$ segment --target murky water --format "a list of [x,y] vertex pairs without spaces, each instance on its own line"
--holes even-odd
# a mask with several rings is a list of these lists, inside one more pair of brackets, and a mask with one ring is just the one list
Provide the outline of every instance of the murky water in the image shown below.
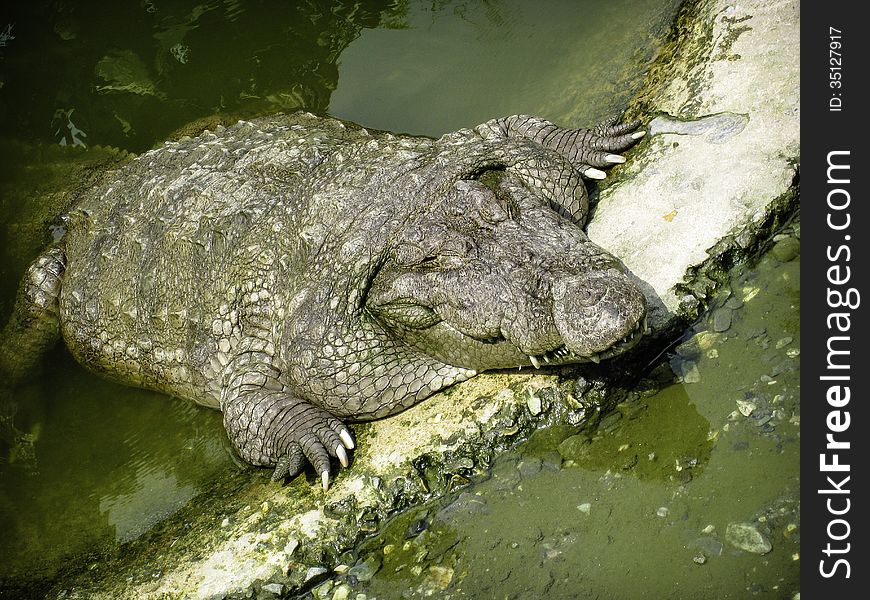
[[[219,112],[243,116],[302,107],[390,130],[435,135],[506,114],[529,112],[568,124],[589,124],[620,109],[640,85],[644,67],[675,9],[674,0],[526,2],[522,1],[254,3],[231,0],[170,3],[148,0],[137,3],[18,3],[0,8],[0,221],[0,320],[6,320],[22,269],[51,237],[49,225],[66,200],[51,195],[85,180],[101,162],[125,160],[114,148],[140,153],[188,122]],[[660,383],[681,380],[611,418],[598,432],[553,431],[498,462],[493,477],[438,506],[408,515],[361,551],[380,566],[373,579],[353,584],[372,598],[433,593],[438,597],[745,597],[750,594],[789,598],[797,581],[798,395],[798,262],[767,259],[758,268],[735,275],[732,297],[722,299],[715,332],[702,326],[652,376]],[[237,471],[217,413],[157,394],[107,383],[83,371],[60,348],[49,356],[41,376],[10,396],[0,396],[0,576],[12,588],[97,561],[174,512],[217,479]],[[770,542],[771,551],[755,555],[730,543],[736,532],[754,530]]]
[[376,538],[365,543],[349,573],[312,590],[314,598],[328,597],[343,585],[369,598],[693,598],[792,598],[799,590],[799,431],[800,261],[792,255],[800,226],[790,228],[784,243],[753,268],[738,268],[710,313],[654,367],[645,383],[664,389],[621,406],[591,432],[563,426],[539,431],[515,453],[499,457],[488,479],[397,518]]

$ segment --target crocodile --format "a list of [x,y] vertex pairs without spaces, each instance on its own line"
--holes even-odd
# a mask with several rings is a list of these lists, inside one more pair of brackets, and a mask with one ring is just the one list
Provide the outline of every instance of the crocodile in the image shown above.
[[335,460],[346,468],[355,442],[346,423],[390,416],[451,385],[490,369],[597,361],[625,352],[644,333],[646,298],[620,260],[590,241],[582,229],[590,206],[584,179],[604,179],[603,169],[626,161],[621,154],[644,135],[639,122],[621,123],[614,117],[591,129],[567,129],[527,114],[495,119],[433,139],[374,130],[334,118],[302,112],[261,117],[168,142],[137,157],[83,193],[63,219],[64,232],[27,269],[0,345],[0,369],[6,381],[19,381],[60,337],[78,362],[101,375],[126,384],[157,390],[221,410],[228,437],[239,456],[252,465],[272,467],[275,481],[297,476],[311,463],[326,490]]

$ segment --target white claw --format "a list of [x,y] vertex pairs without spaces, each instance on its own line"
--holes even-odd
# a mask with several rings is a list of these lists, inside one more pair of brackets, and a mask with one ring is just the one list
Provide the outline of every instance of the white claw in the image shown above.
[[646,131],[638,131],[631,134],[632,139],[639,139],[643,137],[646,133]]
[[336,447],[336,454],[340,462],[343,467],[348,467],[348,458],[345,449],[341,444]]
[[594,168],[589,168],[583,173],[587,178],[594,179],[603,179],[606,177],[606,173],[598,169]]
[[324,470],[321,474],[322,486],[324,492],[327,491],[329,483],[329,472]]
[[536,369],[540,369],[540,364],[536,357],[531,355],[529,355],[529,359],[532,364]]
[[623,156],[612,154],[605,155],[605,160],[613,164],[620,164],[625,162],[627,160]]
[[594,354],[596,355],[588,356],[589,360],[597,364],[600,363],[600,358],[598,354]]
[[348,449],[354,449],[355,445],[347,429],[342,429],[339,436],[344,445]]

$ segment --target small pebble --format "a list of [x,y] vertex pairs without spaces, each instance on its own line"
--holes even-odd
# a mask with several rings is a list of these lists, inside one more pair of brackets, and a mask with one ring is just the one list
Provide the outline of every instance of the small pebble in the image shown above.
[[775,345],[776,349],[780,349],[788,345],[793,341],[793,337],[785,337],[777,341]]
[[376,554],[370,554],[366,559],[359,561],[347,571],[348,576],[355,578],[357,581],[364,582],[371,580],[374,575],[379,571],[382,565],[380,557]]
[[757,408],[756,404],[750,401],[742,400],[738,400],[736,401],[739,413],[746,417],[750,416]]
[[772,547],[771,544],[763,534],[759,532],[755,526],[750,523],[729,523],[726,528],[725,539],[732,545],[739,549],[756,554],[765,554],[771,551]]
[[713,330],[720,333],[726,331],[731,327],[732,319],[732,310],[722,307],[713,311],[712,318]]
[[701,375],[696,363],[692,362],[693,363],[684,363],[682,366],[682,382],[686,384],[693,384],[701,381]]
[[664,507],[659,507],[656,512],[656,516],[663,518],[667,517],[669,514],[669,510],[668,508],[663,506]]
[[279,583],[269,583],[262,586],[262,590],[270,593],[276,595],[280,595],[283,591],[283,585]]
[[800,252],[800,242],[796,239],[792,237],[788,237],[777,242],[773,247],[771,251],[775,258],[782,263],[788,262],[794,259]]
[[308,581],[315,577],[327,572],[327,570],[323,567],[318,566],[314,566],[307,569],[305,576],[304,581]]
[[452,568],[440,565],[431,565],[427,571],[427,578],[430,583],[443,590],[447,589],[452,580],[455,571]]
[[312,596],[318,600],[328,600],[330,592],[331,592],[334,584],[332,580],[328,580],[312,590]]
[[741,308],[743,305],[743,301],[736,296],[731,296],[724,304],[725,307],[733,310]]
[[348,600],[350,593],[350,587],[346,584],[340,584],[334,591],[331,600]]

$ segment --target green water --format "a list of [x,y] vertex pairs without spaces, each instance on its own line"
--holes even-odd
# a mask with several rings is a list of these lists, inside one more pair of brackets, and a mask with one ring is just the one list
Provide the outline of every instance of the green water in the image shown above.
[[[528,112],[571,125],[590,124],[620,109],[640,86],[645,67],[675,10],[675,0],[599,1],[270,2],[145,0],[131,3],[63,2],[6,3],[0,12],[0,321],[8,315],[21,272],[51,236],[50,225],[69,199],[60,192],[85,183],[101,166],[127,160],[117,150],[142,152],[189,122],[219,114],[228,119],[302,107],[389,130],[434,135],[507,114]],[[403,528],[365,593],[387,599],[413,588],[445,597],[636,597],[645,590],[653,597],[742,597],[753,592],[788,598],[796,583],[796,531],[784,529],[796,523],[797,465],[797,372],[788,370],[762,382],[798,345],[796,301],[797,261],[769,267],[745,272],[733,296],[746,286],[762,290],[733,313],[733,325],[721,335],[694,338],[671,355],[656,377],[667,381],[671,369],[693,383],[671,386],[644,400],[645,408],[598,433],[572,463],[559,461],[557,447],[501,458],[493,478],[464,493],[483,499],[486,511],[453,509],[413,541],[442,540],[419,562],[410,561]],[[216,481],[238,473],[217,413],[157,394],[107,383],[81,370],[60,347],[49,356],[39,377],[0,402],[0,556],[0,593],[88,566],[169,516]],[[751,522],[771,540],[773,551],[759,556],[736,550],[724,540],[730,522]],[[757,404],[750,417],[731,416],[739,399]]]
[[[597,430],[580,434],[568,426],[539,431],[516,452],[499,457],[488,479],[397,518],[376,537],[364,544],[350,572],[313,590],[314,598],[328,597],[342,585],[369,598],[556,598],[560,599],[709,598],[793,598],[799,591],[799,446],[799,307],[799,257],[782,262],[770,254],[753,268],[740,267],[716,303],[716,310],[691,329],[683,342],[665,354],[646,380],[664,388],[607,416]],[[755,531],[770,547],[741,545],[733,531]],[[790,230],[791,241],[799,237],[799,228]]]

